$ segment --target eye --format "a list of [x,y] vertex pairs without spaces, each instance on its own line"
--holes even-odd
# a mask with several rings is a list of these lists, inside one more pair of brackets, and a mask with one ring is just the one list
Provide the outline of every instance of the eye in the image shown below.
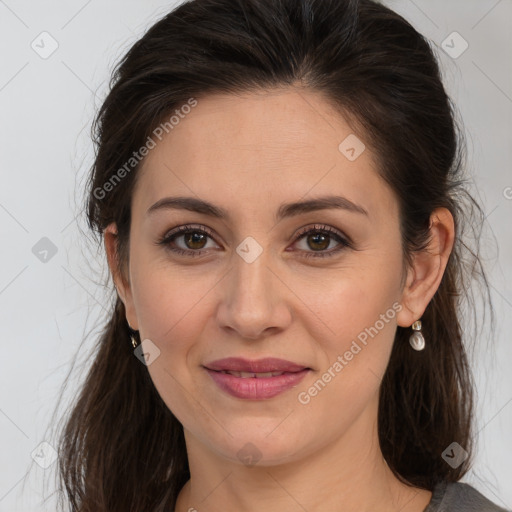
[[[303,247],[302,251],[305,252],[304,257],[330,257],[337,254],[346,248],[351,246],[351,242],[339,232],[329,226],[323,225],[315,225],[312,227],[307,227],[302,229],[297,236],[296,241],[303,242]],[[326,251],[334,240],[339,244],[332,250]],[[308,247],[312,249],[312,251],[308,251]]]
[[[209,247],[207,246],[208,238],[212,238],[212,233],[207,229],[201,226],[185,225],[179,227],[167,234],[156,243],[159,245],[164,245],[170,251],[180,255],[193,256],[199,256],[208,251]],[[182,247],[176,241],[182,239]]]
[[[300,251],[304,253],[301,257],[329,257],[337,254],[347,247],[352,247],[351,242],[339,232],[330,226],[322,225],[317,225],[319,224],[301,229],[295,240],[295,244],[302,241],[304,246]],[[184,225],[173,230],[157,241],[157,245],[163,245],[171,252],[179,255],[196,257],[208,252],[212,248],[208,246],[208,239],[213,239],[213,233],[208,229],[202,226]],[[334,249],[327,251],[333,241],[338,244]],[[308,245],[312,250],[308,250]],[[177,242],[181,240],[181,244]]]

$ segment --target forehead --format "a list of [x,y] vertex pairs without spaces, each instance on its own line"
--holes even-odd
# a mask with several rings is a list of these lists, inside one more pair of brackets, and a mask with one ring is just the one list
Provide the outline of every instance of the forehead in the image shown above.
[[181,195],[196,196],[218,204],[256,214],[261,210],[288,201],[295,201],[307,195],[324,195],[338,192],[352,200],[366,205],[374,215],[394,208],[392,195],[385,182],[378,176],[375,156],[368,147],[354,160],[350,160],[340,149],[345,149],[343,141],[348,140],[360,150],[364,141],[364,134],[358,133],[357,140],[350,125],[318,92],[291,89],[269,91],[239,95],[217,94],[197,99],[197,104],[158,139],[154,137],[156,145],[145,158],[141,169],[133,205],[145,210],[166,195]]

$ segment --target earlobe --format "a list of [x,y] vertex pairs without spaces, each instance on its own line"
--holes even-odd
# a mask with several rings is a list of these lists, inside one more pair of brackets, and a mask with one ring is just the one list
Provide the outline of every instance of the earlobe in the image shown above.
[[400,302],[401,308],[397,314],[397,324],[402,327],[409,327],[417,318],[417,312],[413,309],[410,308],[409,301],[409,295],[412,283],[416,281],[415,274],[415,270],[414,265],[409,268],[408,267],[406,283],[403,290],[402,294],[402,298]]
[[403,327],[409,327],[415,321],[420,319],[429,303],[435,294],[440,284],[454,244],[454,223],[452,214],[445,208],[438,208],[432,213],[430,223],[430,241],[426,249],[413,254],[413,263],[408,274],[401,301],[403,308],[397,316],[397,324]]
[[117,292],[125,307],[128,323],[134,330],[138,330],[138,324],[135,316],[129,283],[125,279],[120,268],[118,252],[118,248],[117,227],[115,223],[111,223],[104,229],[104,243],[109,267]]

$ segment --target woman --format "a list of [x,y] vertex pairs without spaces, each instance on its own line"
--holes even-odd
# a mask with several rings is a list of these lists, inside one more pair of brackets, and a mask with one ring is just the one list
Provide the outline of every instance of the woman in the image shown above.
[[463,187],[463,154],[452,107],[441,82],[438,66],[427,41],[396,13],[371,0],[194,0],[181,5],[156,24],[128,52],[114,74],[112,88],[96,119],[97,153],[89,182],[88,211],[89,226],[102,236],[116,292],[116,305],[99,341],[97,354],[62,436],[59,470],[72,511],[290,511],[302,510],[386,511],[502,510],[469,485],[458,482],[470,469],[473,453],[473,394],[460,316],[461,300],[479,260],[461,240],[470,197]]

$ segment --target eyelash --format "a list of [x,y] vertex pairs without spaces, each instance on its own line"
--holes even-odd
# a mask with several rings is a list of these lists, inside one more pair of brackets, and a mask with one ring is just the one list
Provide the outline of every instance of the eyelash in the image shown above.
[[[313,227],[309,226],[300,230],[293,243],[296,243],[310,233],[321,234],[326,234],[335,239],[340,245],[336,248],[329,251],[306,251],[302,257],[308,258],[311,257],[318,257],[322,258],[335,256],[346,248],[352,248],[352,242],[342,235],[336,230],[326,225],[315,224]],[[194,250],[187,250],[170,246],[170,243],[181,235],[189,233],[194,233],[198,232],[206,235],[213,239],[213,233],[208,229],[201,226],[188,225],[184,225],[165,235],[156,242],[159,245],[167,246],[166,248],[170,251],[181,256],[187,256],[196,257],[201,256],[204,252],[208,252],[208,249]]]

